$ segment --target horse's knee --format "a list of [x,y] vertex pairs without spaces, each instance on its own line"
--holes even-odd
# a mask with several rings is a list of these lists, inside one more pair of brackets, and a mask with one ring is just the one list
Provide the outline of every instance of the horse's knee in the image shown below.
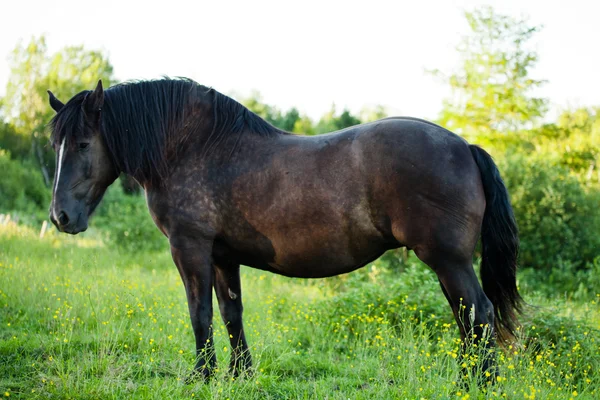
[[222,318],[225,324],[233,324],[241,322],[243,311],[243,307],[240,301],[235,301],[229,300],[231,301],[226,301],[220,304],[220,310]]

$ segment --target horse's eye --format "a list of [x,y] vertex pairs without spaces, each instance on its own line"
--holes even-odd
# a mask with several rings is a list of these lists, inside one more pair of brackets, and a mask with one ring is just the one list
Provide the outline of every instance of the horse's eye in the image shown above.
[[85,150],[89,147],[89,143],[79,143],[78,145],[78,149],[81,151]]

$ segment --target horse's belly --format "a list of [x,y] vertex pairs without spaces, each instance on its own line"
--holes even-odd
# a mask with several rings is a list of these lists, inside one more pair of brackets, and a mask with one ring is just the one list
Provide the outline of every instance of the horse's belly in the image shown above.
[[351,272],[362,267],[380,257],[383,253],[383,250],[362,260],[350,263],[330,262],[325,263],[321,260],[316,260],[313,262],[306,264],[302,262],[293,262],[288,264],[282,265],[274,263],[269,263],[270,269],[272,272],[291,277],[306,278],[322,278],[329,277]]
[[362,238],[350,243],[346,240],[335,241],[330,238],[329,240],[314,240],[290,241],[279,245],[275,243],[275,259],[267,264],[276,272],[288,276],[311,278],[328,277],[350,272],[363,266],[379,257],[390,247],[385,245],[382,241],[375,238]]

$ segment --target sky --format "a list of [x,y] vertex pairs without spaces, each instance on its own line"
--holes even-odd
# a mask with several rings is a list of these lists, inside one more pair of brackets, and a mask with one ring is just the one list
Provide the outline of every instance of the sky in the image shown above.
[[539,55],[539,62],[532,74],[532,78],[549,80],[536,94],[549,98],[554,113],[566,108],[600,105],[600,25],[597,21],[600,3],[589,0],[505,0],[498,2],[473,0],[367,1],[267,1],[263,0],[241,1],[125,1],[18,0],[0,2],[0,96],[4,93],[9,74],[7,58],[19,40],[28,41],[33,36],[46,35],[50,53],[70,44],[106,51],[119,80],[156,78],[162,76],[186,76],[226,94],[242,97],[258,90],[264,102],[286,110],[293,106],[316,119],[335,105],[356,112],[365,106],[384,105],[391,114],[434,119],[441,108],[443,98],[449,95],[449,87],[426,72],[433,68],[450,74],[461,66],[455,47],[469,30],[463,12],[485,4],[492,4],[496,11],[517,17],[528,16],[531,24],[545,26],[532,41]]

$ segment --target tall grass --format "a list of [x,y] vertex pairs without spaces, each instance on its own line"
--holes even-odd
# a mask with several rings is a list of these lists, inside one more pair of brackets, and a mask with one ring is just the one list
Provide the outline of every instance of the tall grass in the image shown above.
[[42,240],[30,229],[8,224],[0,229],[0,395],[12,398],[119,398],[317,399],[510,398],[598,398],[600,388],[600,296],[595,294],[577,301],[529,295],[528,300],[538,305],[525,320],[519,344],[498,352],[500,376],[494,383],[478,388],[474,380],[460,381],[460,367],[474,361],[460,355],[459,333],[434,275],[426,267],[409,260],[403,273],[391,272],[378,263],[348,275],[324,280],[296,280],[244,268],[242,279],[245,302],[245,325],[255,365],[253,375],[234,380],[227,371],[230,350],[227,335],[215,306],[215,343],[220,368],[210,383],[183,384],[194,362],[193,335],[188,316],[183,286],[167,251],[132,255],[91,240],[48,233]]

